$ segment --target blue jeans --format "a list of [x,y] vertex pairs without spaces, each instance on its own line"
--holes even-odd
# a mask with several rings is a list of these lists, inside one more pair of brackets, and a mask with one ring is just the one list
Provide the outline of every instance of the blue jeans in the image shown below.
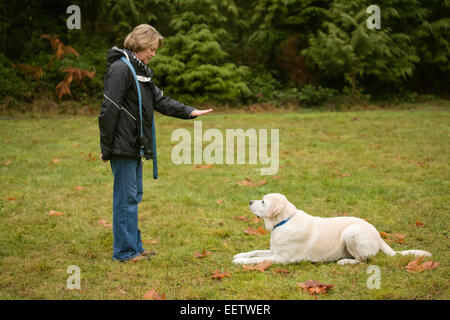
[[138,228],[138,205],[141,201],[143,196],[142,169],[141,160],[136,158],[114,157],[110,161],[111,167],[114,177],[113,202],[113,260],[124,261],[128,260],[140,255],[144,250],[142,244],[140,232]]

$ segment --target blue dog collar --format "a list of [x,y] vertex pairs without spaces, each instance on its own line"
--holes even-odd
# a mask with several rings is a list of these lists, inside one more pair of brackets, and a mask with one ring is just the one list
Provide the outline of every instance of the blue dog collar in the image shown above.
[[282,221],[276,225],[274,227],[272,230],[272,231],[276,229],[278,227],[284,224],[291,219],[289,218],[287,219]]

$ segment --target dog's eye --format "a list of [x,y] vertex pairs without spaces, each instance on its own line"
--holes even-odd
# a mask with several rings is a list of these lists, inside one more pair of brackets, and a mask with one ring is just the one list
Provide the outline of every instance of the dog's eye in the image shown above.
[[262,200],[262,204],[264,204],[264,200]]

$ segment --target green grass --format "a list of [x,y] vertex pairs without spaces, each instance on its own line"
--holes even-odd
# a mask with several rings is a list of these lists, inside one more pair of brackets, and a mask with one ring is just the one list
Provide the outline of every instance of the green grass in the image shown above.
[[[152,287],[170,299],[315,299],[298,289],[297,283],[311,279],[335,285],[328,295],[320,295],[316,299],[449,299],[449,246],[448,235],[450,178],[449,113],[444,110],[380,111],[288,113],[214,114],[202,117],[203,129],[257,128],[280,128],[280,169],[276,176],[259,176],[260,165],[215,165],[210,168],[198,169],[193,165],[176,165],[171,162],[171,133],[177,128],[185,128],[193,133],[193,122],[158,116],[157,126],[160,178],[153,181],[151,161],[144,165],[144,198],[140,206],[139,225],[144,241],[157,240],[156,244],[144,244],[144,248],[158,252],[151,260],[130,264],[112,261],[112,230],[99,225],[98,220],[112,221],[112,176],[109,164],[98,161],[99,141],[97,119],[93,117],[78,117],[18,120],[0,120],[0,271],[0,299],[141,299]],[[395,250],[423,249],[431,252],[440,265],[434,270],[410,275],[404,268],[414,257],[400,256],[390,258],[381,253],[364,264],[340,266],[335,263],[301,263],[284,266],[273,265],[263,273],[258,271],[246,272],[231,263],[234,254],[255,249],[268,249],[270,235],[247,235],[243,231],[247,226],[262,227],[263,223],[246,222],[234,218],[241,215],[252,218],[247,202],[270,192],[281,192],[300,209],[317,216],[330,217],[344,214],[368,219],[380,231],[406,234],[404,243],[390,243]],[[381,289],[369,290],[366,285],[368,265],[378,265],[381,271]],[[69,290],[66,285],[69,265],[78,265],[81,271],[81,290]],[[256,182],[267,178],[267,184],[252,188],[237,183],[247,177]],[[233,275],[220,281],[209,278],[214,270],[230,271]],[[202,260],[193,257],[205,248],[213,253]],[[50,209],[63,212],[63,216],[48,216]],[[288,275],[275,272],[275,268],[288,268]],[[421,229],[415,226],[416,219],[426,224]],[[97,159],[89,161],[89,153]],[[350,174],[343,177],[338,172]]]

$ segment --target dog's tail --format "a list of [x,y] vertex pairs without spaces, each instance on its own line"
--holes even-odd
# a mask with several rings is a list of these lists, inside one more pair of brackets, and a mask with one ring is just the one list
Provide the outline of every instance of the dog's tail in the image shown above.
[[395,251],[382,239],[380,237],[380,250],[384,253],[389,256],[395,256],[396,254],[405,255],[413,255],[416,257],[423,256],[430,257],[433,255],[432,254],[424,250],[413,250]]

